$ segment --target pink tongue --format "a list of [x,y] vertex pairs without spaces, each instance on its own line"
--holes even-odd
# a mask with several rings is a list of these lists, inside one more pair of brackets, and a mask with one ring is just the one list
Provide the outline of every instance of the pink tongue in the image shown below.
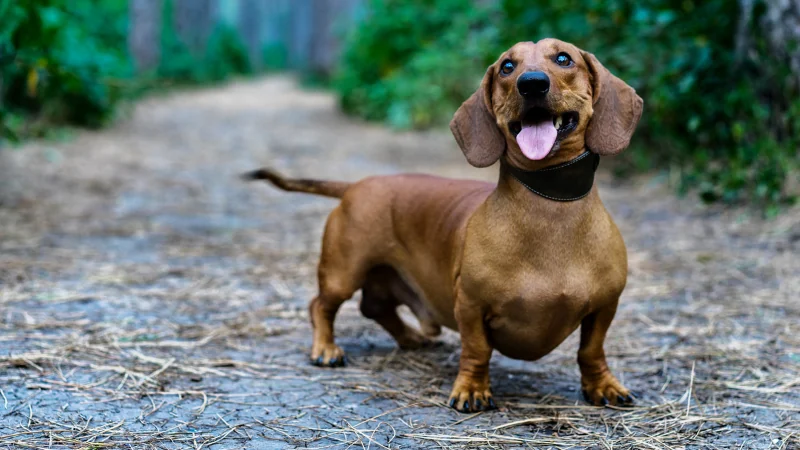
[[530,125],[523,125],[522,129],[516,137],[517,142],[525,156],[532,160],[540,160],[548,155],[554,144],[558,132],[552,122],[548,121],[544,121],[539,123]]

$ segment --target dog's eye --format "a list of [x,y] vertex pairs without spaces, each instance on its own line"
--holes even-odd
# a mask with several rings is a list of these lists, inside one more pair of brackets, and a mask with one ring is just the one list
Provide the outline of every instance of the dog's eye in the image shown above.
[[511,74],[514,70],[515,66],[513,62],[509,60],[507,60],[502,63],[501,68],[501,73],[505,75]]
[[555,60],[557,64],[563,67],[568,67],[572,65],[573,61],[570,56],[566,53],[562,52],[557,55],[556,60]]

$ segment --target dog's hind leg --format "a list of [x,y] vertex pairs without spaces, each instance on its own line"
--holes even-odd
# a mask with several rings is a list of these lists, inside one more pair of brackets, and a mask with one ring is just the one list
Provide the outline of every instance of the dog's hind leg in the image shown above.
[[429,338],[441,335],[441,325],[438,323],[420,297],[414,293],[408,285],[403,282],[404,294],[400,295],[401,302],[409,307],[416,317],[420,324],[422,334]]
[[362,297],[360,309],[364,316],[374,320],[392,335],[402,349],[416,349],[431,343],[428,339],[403,321],[397,313],[397,308],[402,304],[408,304],[408,296],[416,296],[394,269],[388,266],[376,266],[369,271],[362,289]]
[[368,246],[352,245],[355,238],[349,233],[348,218],[341,208],[336,208],[329,216],[323,239],[321,256],[318,270],[319,294],[309,305],[309,315],[313,330],[313,341],[311,353],[311,363],[320,366],[340,366],[345,364],[345,356],[343,350],[334,343],[334,321],[341,304],[353,296],[356,291],[362,287],[369,267],[366,261],[369,259]]

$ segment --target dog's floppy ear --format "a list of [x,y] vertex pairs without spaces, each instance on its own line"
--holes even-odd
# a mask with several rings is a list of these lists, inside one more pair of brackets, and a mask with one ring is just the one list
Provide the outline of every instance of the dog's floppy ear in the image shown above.
[[477,91],[464,102],[456,112],[450,124],[450,128],[458,144],[462,150],[468,162],[475,167],[488,167],[497,161],[502,155],[505,149],[505,140],[497,125],[496,120],[492,107],[492,91],[495,66],[491,65],[488,69]]
[[593,54],[586,52],[581,52],[589,70],[593,91],[593,108],[594,112],[585,134],[585,142],[589,150],[601,155],[614,155],[627,148],[642,113],[643,107],[643,100],[636,94],[635,90],[620,79],[612,74],[601,64]]

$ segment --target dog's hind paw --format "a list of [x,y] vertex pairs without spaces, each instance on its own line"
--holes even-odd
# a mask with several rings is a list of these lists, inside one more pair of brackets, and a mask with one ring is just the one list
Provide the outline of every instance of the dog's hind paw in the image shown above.
[[433,347],[436,342],[413,330],[407,330],[405,335],[397,339],[398,346],[403,350],[414,350]]
[[323,347],[312,349],[310,360],[313,365],[321,367],[337,367],[346,365],[347,360],[343,350],[335,344],[330,344]]

